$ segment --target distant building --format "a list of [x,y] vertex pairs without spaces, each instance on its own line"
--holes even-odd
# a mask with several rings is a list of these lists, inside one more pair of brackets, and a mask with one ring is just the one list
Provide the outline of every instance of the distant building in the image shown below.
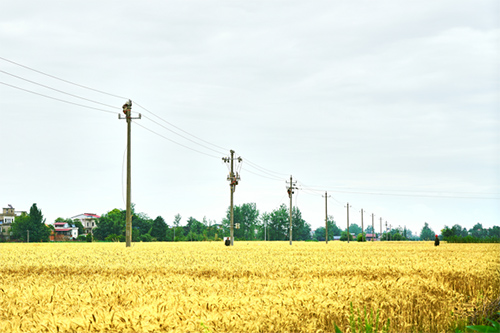
[[69,225],[68,223],[64,222],[55,222],[54,225],[54,229],[55,227],[54,233],[51,238],[51,240],[59,241],[66,240],[77,239],[78,237],[78,229],[79,228],[74,225]]
[[15,209],[9,203],[8,208],[3,208],[2,212],[0,215],[0,237],[4,238],[5,239],[10,239],[10,237],[11,231],[10,233],[11,226],[14,221],[16,216],[20,216],[23,213],[27,213],[24,211],[15,211]]
[[92,231],[96,226],[96,220],[100,218],[98,215],[90,213],[85,213],[71,217],[72,220],[77,220],[81,222],[84,228],[86,234],[92,233]]
[[377,234],[366,234],[366,241],[372,241],[372,239],[376,241],[378,241],[379,240],[376,235]]

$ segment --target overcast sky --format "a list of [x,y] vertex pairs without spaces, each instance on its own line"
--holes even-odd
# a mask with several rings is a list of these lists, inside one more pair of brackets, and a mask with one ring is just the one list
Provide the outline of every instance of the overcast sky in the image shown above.
[[[362,208],[366,213],[363,221],[370,223],[373,212],[378,232],[381,219],[394,227],[400,224],[419,234],[426,221],[435,231],[457,223],[469,228],[479,221],[485,228],[500,224],[500,46],[499,1],[488,1],[127,1],[17,1],[5,0],[0,3],[0,137],[2,156],[0,178],[2,207],[12,204],[17,210],[27,210],[36,202],[50,224],[56,217],[71,217],[85,212],[103,214],[115,208],[125,209],[125,176],[126,122],[117,116],[128,97],[133,101],[133,110],[144,117],[132,125],[132,198],[137,210],[154,218],[160,214],[171,225],[175,215],[180,214],[184,224],[189,216],[220,222],[225,215],[230,197],[227,166],[221,160],[232,149],[242,158],[241,181],[235,192],[235,204],[255,202],[261,213],[270,212],[288,201],[285,184],[291,174],[300,186],[293,199],[312,229],[324,225],[325,203],[323,196],[328,190],[328,213],[345,229],[347,201],[352,205],[349,222],[360,224]],[[108,93],[104,94],[58,80],[54,77]],[[100,109],[89,109],[60,100]]]

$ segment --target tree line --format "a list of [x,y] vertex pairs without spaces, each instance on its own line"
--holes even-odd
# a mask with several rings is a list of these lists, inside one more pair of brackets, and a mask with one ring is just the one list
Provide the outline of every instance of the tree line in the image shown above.
[[[190,216],[184,225],[181,225],[182,218],[178,213],[170,225],[160,216],[153,219],[144,213],[136,213],[132,204],[132,238],[133,242],[166,241],[217,241],[229,236],[230,224],[230,208],[226,210],[226,215],[220,223],[204,218],[200,221]],[[260,213],[255,203],[247,203],[234,207],[234,232],[235,240],[258,240],[281,241],[289,240],[290,224],[288,207],[284,204],[270,212]],[[363,230],[358,224],[349,224],[349,234],[347,228],[343,229],[338,226],[332,216],[328,216],[328,239],[333,240],[336,236],[342,241],[352,240],[361,241],[366,241],[366,234],[375,234],[384,241],[425,240],[434,240],[436,235],[426,222],[419,235],[413,233],[408,229],[400,227],[392,228],[381,234],[375,232],[370,223]],[[65,222],[79,229],[79,239],[89,241],[97,240],[102,241],[125,241],[126,211],[115,208],[96,220],[96,225],[91,235],[83,235],[85,230],[80,221],[61,218],[56,219],[55,222]],[[46,225],[41,211],[35,203],[31,207],[29,212],[16,217],[11,226],[10,240],[25,241],[29,240],[33,242],[48,241],[51,234],[54,230],[53,224]],[[478,222],[474,227],[468,230],[457,224],[450,228],[446,226],[441,231],[440,239],[450,242],[500,242],[500,227],[496,226],[487,229]],[[324,226],[312,230],[311,225],[304,220],[299,208],[292,207],[292,236],[294,241],[325,241],[326,231]]]

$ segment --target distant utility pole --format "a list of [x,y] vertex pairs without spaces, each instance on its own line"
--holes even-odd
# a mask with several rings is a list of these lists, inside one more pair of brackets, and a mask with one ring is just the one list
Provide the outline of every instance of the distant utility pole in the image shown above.
[[27,230],[27,243],[29,243],[29,230]]
[[348,204],[350,203],[347,203],[347,206],[345,206],[347,209],[347,240],[349,244],[350,235],[349,228],[349,207],[353,207]]
[[267,241],[267,220],[265,220],[264,223],[265,224],[264,227],[265,231],[264,229],[265,233],[265,241]]
[[137,117],[131,117],[132,102],[130,99],[122,106],[125,117],[122,118],[120,113],[119,115],[119,119],[126,119],[127,123],[127,187],[126,210],[126,247],[131,247],[132,233],[131,208],[131,127],[132,119],[141,119],[141,114]]
[[382,217],[380,217],[380,236],[381,238],[383,233],[382,228]]
[[361,215],[362,231],[362,237],[365,235],[363,235],[364,233],[364,229],[363,218],[364,212],[362,208],[361,211]]
[[[233,246],[234,244],[234,217],[233,200],[233,196],[235,189],[238,184],[240,177],[238,173],[234,173],[234,151],[230,149],[230,157],[223,157],[222,160],[226,163],[230,163],[230,172],[227,178],[228,181],[230,181],[230,245]],[[242,160],[241,157],[238,157],[237,160],[240,164]]]
[[389,240],[388,229],[387,225],[387,221],[385,222],[386,230],[386,240]]
[[325,236],[326,244],[328,244],[328,220],[327,205],[327,201],[328,197],[332,197],[327,195],[327,191],[325,191],[325,225]]
[[372,237],[372,241],[374,241],[375,234],[374,223],[374,215],[372,212],[372,234],[373,232]]
[[294,182],[293,183],[292,176],[290,176],[290,181],[287,190],[288,195],[290,199],[290,203],[289,220],[290,224],[289,229],[290,241],[290,245],[292,245],[292,196],[294,193],[293,189],[298,189],[296,186],[296,181]]

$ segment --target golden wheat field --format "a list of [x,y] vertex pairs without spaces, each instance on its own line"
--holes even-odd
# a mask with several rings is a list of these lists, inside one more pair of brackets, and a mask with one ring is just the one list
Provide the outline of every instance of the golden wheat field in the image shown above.
[[443,332],[452,330],[458,320],[479,304],[498,297],[500,288],[500,244],[449,244],[442,242],[440,247],[434,247],[432,242],[319,243],[296,242],[291,246],[286,242],[236,242],[234,247],[225,247],[222,242],[187,243],[135,243],[128,249],[121,243],[0,244],[0,332],[80,332],[84,331],[139,332],[175,331],[182,332],[333,332],[335,323],[345,332],[351,331],[350,316],[379,310],[379,331],[389,319],[389,332]]

